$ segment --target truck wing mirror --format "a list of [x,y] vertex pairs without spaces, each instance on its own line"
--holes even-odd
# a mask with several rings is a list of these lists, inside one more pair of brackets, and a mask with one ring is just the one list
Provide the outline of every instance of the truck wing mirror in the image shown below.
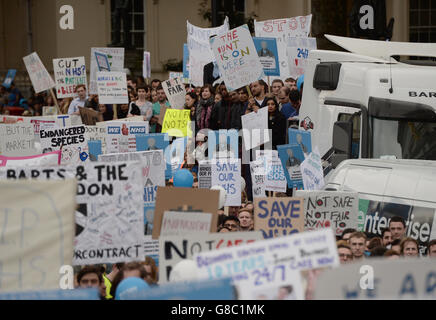
[[339,121],[335,122],[333,130],[333,147],[334,153],[331,159],[332,167],[335,168],[343,161],[351,158],[352,152],[352,142],[353,126],[351,122]]

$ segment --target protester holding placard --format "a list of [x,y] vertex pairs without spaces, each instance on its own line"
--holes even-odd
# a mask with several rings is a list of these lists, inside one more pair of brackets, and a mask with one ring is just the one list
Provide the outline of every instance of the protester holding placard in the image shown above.
[[158,101],[157,102],[153,104],[153,115],[150,121],[150,133],[158,133],[161,131],[161,127],[163,123],[164,116],[165,115],[160,112],[165,113],[166,109],[171,107],[171,106],[167,100],[167,98],[164,90],[162,86],[163,85],[159,85],[156,90],[157,96]]
[[268,108],[268,127],[272,132],[272,146],[275,151],[278,145],[283,145],[286,141],[286,132],[287,126],[286,119],[283,115],[279,110],[279,106],[275,98],[270,97],[265,99],[265,103]]
[[68,109],[68,114],[76,115],[80,115],[79,107],[84,107],[86,102],[88,98],[87,95],[86,86],[82,84],[80,84],[75,87],[75,93],[79,96],[73,100],[70,105]]
[[198,130],[211,128],[211,124],[210,122],[212,114],[213,109],[215,104],[214,97],[214,90],[210,84],[206,84],[201,88],[200,93],[200,98],[198,107],[196,113],[196,123]]

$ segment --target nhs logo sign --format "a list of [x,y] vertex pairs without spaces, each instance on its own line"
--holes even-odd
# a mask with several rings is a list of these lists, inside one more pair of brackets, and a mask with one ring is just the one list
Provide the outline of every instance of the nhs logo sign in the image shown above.
[[120,130],[121,128],[119,127],[108,127],[107,130],[107,134],[114,134],[118,135],[122,132]]
[[148,133],[146,129],[147,129],[146,126],[131,126],[130,129],[130,133],[131,135],[138,134],[146,134]]

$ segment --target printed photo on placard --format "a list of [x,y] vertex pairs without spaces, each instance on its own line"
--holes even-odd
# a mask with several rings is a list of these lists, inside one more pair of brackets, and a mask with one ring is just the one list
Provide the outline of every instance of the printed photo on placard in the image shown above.
[[265,76],[280,76],[280,67],[278,54],[277,43],[275,38],[253,37],[254,44],[264,70]]
[[300,168],[301,163],[306,159],[303,152],[301,146],[294,144],[292,145],[285,145],[277,146],[278,153],[285,173],[286,178],[288,182],[288,188],[294,188],[303,189],[303,183],[302,176]]

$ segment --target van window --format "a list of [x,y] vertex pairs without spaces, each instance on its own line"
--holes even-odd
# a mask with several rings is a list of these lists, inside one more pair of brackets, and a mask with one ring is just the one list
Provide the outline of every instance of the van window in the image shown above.
[[384,195],[387,183],[392,170],[391,168],[385,168],[364,166],[352,165],[348,168],[346,179],[344,181],[343,186],[361,193],[380,195]]
[[361,117],[360,113],[355,113],[354,115],[345,113],[340,113],[338,116],[338,121],[350,121],[351,117],[352,118],[353,124],[353,129],[352,150],[352,159],[357,159],[359,158],[360,148],[360,143],[361,121]]

